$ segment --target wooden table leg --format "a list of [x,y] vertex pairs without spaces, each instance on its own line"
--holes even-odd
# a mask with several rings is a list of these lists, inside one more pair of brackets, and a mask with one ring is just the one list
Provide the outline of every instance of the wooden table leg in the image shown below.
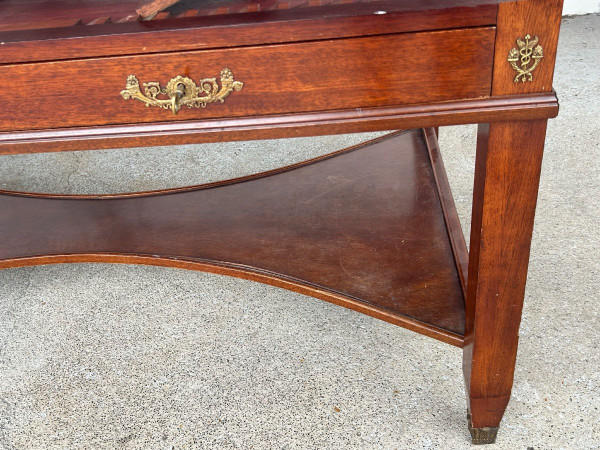
[[474,444],[494,443],[500,422],[509,400],[512,386],[527,271],[546,127],[546,119],[521,122],[505,122],[479,125],[478,134],[466,307],[466,331],[463,364],[469,411],[469,426]]

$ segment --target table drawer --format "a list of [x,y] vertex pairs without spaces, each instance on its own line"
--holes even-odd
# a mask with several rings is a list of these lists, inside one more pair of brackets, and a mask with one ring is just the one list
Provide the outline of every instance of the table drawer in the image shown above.
[[[479,28],[297,43],[196,51],[0,66],[0,79],[7,89],[4,93],[0,121],[0,131],[190,120],[400,105],[490,96],[492,70],[494,27]],[[216,78],[216,91],[227,90],[220,79],[223,69],[230,69],[234,80],[244,84],[235,86],[227,97],[202,106],[200,101],[191,107],[182,106],[177,115],[170,110],[154,106],[146,107],[143,101],[134,98],[124,99],[121,93],[125,88],[128,76],[135,75],[144,94],[144,83],[157,82],[163,88],[177,76],[187,77],[199,85],[201,79]],[[184,98],[193,89],[188,86]],[[169,99],[160,93],[157,99]],[[207,93],[199,92],[197,96],[206,97]]]

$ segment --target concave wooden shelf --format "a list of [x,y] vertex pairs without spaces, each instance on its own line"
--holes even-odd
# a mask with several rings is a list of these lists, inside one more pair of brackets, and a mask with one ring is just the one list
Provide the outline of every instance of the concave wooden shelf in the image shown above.
[[0,191],[0,268],[57,262],[90,261],[124,262],[173,266],[222,273],[257,280],[304,293],[372,315],[458,346],[463,344],[465,312],[461,278],[466,251],[432,129],[397,133],[289,167],[234,180],[166,191],[108,196],[58,196]]

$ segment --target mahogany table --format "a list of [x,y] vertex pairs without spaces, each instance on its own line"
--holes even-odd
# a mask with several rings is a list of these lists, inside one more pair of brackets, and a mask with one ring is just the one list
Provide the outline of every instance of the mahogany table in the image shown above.
[[[206,185],[132,194],[79,196],[0,191],[0,268],[67,262],[113,262],[161,265],[226,274],[279,286],[342,305],[462,348],[469,426],[474,443],[493,443],[511,392],[546,124],[559,111],[552,80],[563,0],[500,1],[496,0],[231,0],[126,2],[9,0],[0,3],[0,81],[3,107],[0,111],[0,154],[10,154],[257,139],[399,129],[407,130],[305,162],[264,173]],[[437,144],[435,126],[479,123],[469,251],[465,245]]]

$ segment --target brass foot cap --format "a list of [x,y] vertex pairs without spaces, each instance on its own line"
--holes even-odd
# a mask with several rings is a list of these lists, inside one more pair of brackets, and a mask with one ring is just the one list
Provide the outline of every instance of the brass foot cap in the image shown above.
[[473,428],[471,425],[471,421],[469,416],[468,419],[468,425],[469,431],[471,435],[472,440],[472,444],[476,445],[489,444],[493,444],[496,440],[497,435],[499,427],[493,427]]

